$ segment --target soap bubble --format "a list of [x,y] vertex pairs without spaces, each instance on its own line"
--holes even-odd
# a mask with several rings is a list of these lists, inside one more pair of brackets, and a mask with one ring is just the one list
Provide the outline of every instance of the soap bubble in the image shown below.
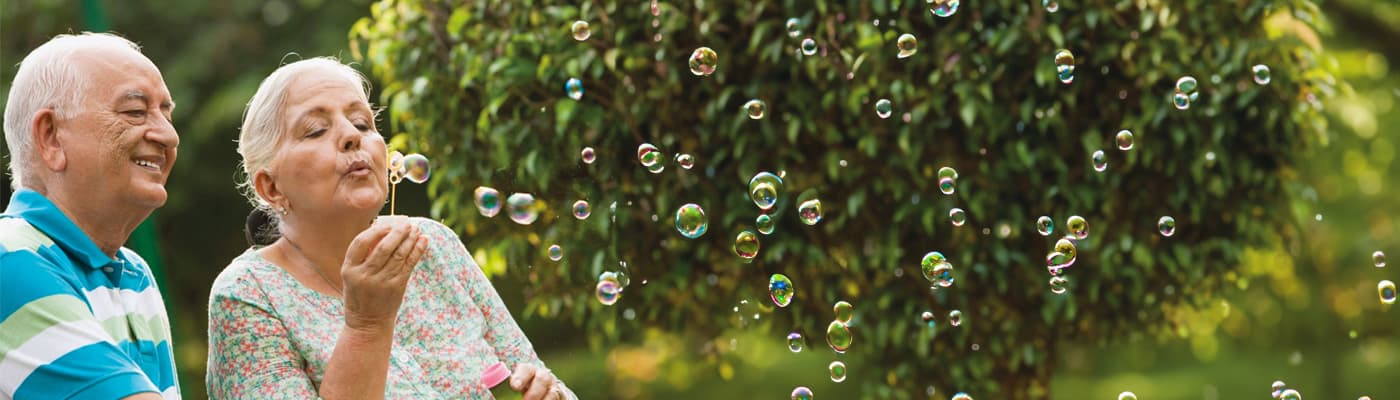
[[1178,79],[1176,83],[1175,90],[1173,97],[1173,102],[1178,109],[1188,109],[1191,103],[1196,101],[1198,93],[1198,81],[1193,77],[1189,76],[1185,76]]
[[1073,264],[1077,257],[1077,244],[1072,236],[1065,236],[1057,241],[1054,247],[1054,251],[1064,254],[1069,258],[1069,264]]
[[595,150],[591,147],[584,147],[581,151],[581,160],[586,164],[591,164],[595,161],[596,157]]
[[821,201],[818,199],[812,199],[802,202],[798,207],[798,212],[799,218],[805,225],[814,225],[820,221],[823,215]]
[[1157,224],[1158,230],[1160,234],[1166,237],[1170,237],[1175,233],[1176,223],[1173,217],[1169,216],[1164,216],[1159,219]]
[[1133,392],[1127,391],[1120,393],[1118,397],[1118,400],[1137,400],[1137,397]]
[[961,392],[960,392],[956,394],[949,400],[973,400],[973,398],[969,395],[965,393]]
[[954,310],[949,313],[949,323],[953,326],[960,326],[962,319],[962,312],[958,310]]
[[764,171],[757,174],[749,181],[749,192],[752,200],[761,210],[770,210],[776,203],[783,184],[782,179],[772,173]]
[[936,324],[934,314],[930,311],[924,311],[920,316],[921,321],[930,329],[935,328]]
[[575,218],[581,220],[588,218],[591,213],[591,208],[588,202],[584,200],[578,200],[573,204],[572,209],[572,213]]
[[813,400],[813,394],[812,390],[808,388],[803,386],[799,386],[792,391],[791,396],[791,400]]
[[1055,53],[1054,62],[1056,69],[1056,78],[1064,84],[1068,84],[1072,82],[1074,78],[1075,62],[1073,55],[1068,49],[1060,49]]
[[675,226],[678,232],[683,236],[690,239],[694,239],[703,235],[707,230],[709,221],[703,209],[699,206],[693,203],[689,203],[682,206],[676,211],[675,220]]
[[1386,257],[1383,252],[1378,250],[1373,253],[1373,262],[1376,268],[1384,268],[1386,265]]
[[685,153],[680,153],[682,154],[677,154],[675,159],[677,164],[683,168],[689,170],[694,166],[694,158],[692,155]]
[[507,204],[509,211],[509,215],[512,221],[522,225],[528,225],[536,221],[539,215],[539,206],[532,194],[525,193],[513,193],[507,199]]
[[1301,394],[1297,390],[1291,389],[1285,389],[1282,393],[1278,399],[1285,400],[1302,400]]
[[1194,77],[1188,76],[1182,76],[1176,83],[1175,90],[1189,95],[1197,91],[1198,82]]
[[766,235],[770,234],[774,231],[775,223],[771,217],[767,214],[761,214],[755,219],[756,227],[759,233]]
[[584,89],[581,81],[576,78],[571,78],[566,81],[565,87],[568,97],[574,100],[580,100],[584,94]]
[[966,214],[964,210],[960,208],[954,208],[949,211],[949,216],[951,223],[955,226],[961,226],[965,223],[966,219]]
[[1188,95],[1180,92],[1176,92],[1173,96],[1173,104],[1179,109],[1188,109],[1190,105],[1190,100]]
[[1121,130],[1116,134],[1115,139],[1117,145],[1120,150],[1126,151],[1132,149],[1134,144],[1134,138],[1132,132],[1125,129],[1126,130]]
[[637,154],[639,162],[645,167],[652,167],[653,165],[657,165],[661,158],[661,153],[657,147],[649,143],[644,143],[638,146]]
[[797,353],[802,351],[805,345],[805,342],[801,334],[797,332],[792,332],[787,336],[788,346],[789,350],[794,353]]
[[1098,172],[1104,172],[1107,167],[1107,163],[1106,156],[1103,150],[1096,150],[1092,155],[1091,159],[1094,170]]
[[388,179],[390,183],[396,185],[402,181],[405,171],[404,155],[400,152],[394,151],[390,153],[388,160]]
[[1271,393],[1272,397],[1276,399],[1281,397],[1286,384],[1280,380],[1276,380],[1271,384],[1272,391]]
[[935,7],[929,11],[934,15],[940,17],[948,17],[954,15],[957,11],[961,0],[929,0],[927,2]]
[[404,157],[403,161],[405,173],[404,177],[409,180],[416,183],[424,183],[429,179],[431,170],[428,158],[420,154],[414,153]]
[[892,104],[890,100],[886,99],[879,99],[875,104],[876,115],[880,118],[885,119],[889,117],[892,113]]
[[1252,67],[1253,78],[1256,83],[1260,85],[1266,85],[1270,83],[1271,79],[1271,75],[1269,67],[1263,64],[1259,64]]
[[502,205],[499,198],[500,194],[496,189],[482,186],[475,189],[474,194],[475,202],[481,215],[488,218],[493,217],[501,211]]
[[1088,237],[1089,231],[1087,221],[1082,217],[1076,215],[1068,218],[1066,225],[1067,231],[1078,239],[1084,239]]
[[833,361],[828,367],[832,381],[839,383],[844,381],[846,377],[846,367],[844,363],[840,361]]
[[572,37],[578,41],[585,41],[590,37],[591,33],[589,23],[582,20],[578,20],[573,23],[571,28]]
[[800,35],[800,20],[797,18],[790,18],[785,22],[785,27],[790,37],[795,38]]
[[766,103],[757,99],[752,99],[745,103],[743,107],[747,115],[751,119],[761,119],[765,116],[766,110]]
[[1037,232],[1043,236],[1048,236],[1052,234],[1054,230],[1054,226],[1052,218],[1048,216],[1042,216],[1037,219]]
[[1042,0],[1042,4],[1048,12],[1053,13],[1058,12],[1059,6],[1056,0]]
[[557,244],[553,244],[548,249],[548,257],[553,261],[560,261],[563,255],[561,246]]
[[896,43],[898,50],[897,58],[907,58],[916,54],[917,52],[917,39],[911,34],[901,34]]
[[827,328],[827,340],[830,347],[838,353],[844,353],[851,347],[853,340],[853,336],[846,324],[839,321],[832,321]]
[[803,39],[801,43],[801,52],[805,55],[810,56],[815,55],[818,49],[816,42],[810,37]]
[[795,290],[790,279],[782,274],[773,274],[770,278],[769,285],[770,297],[774,304],[780,307],[785,307],[789,305],[795,293]]
[[835,316],[835,321],[848,324],[853,317],[853,307],[851,303],[844,301],[839,301],[833,305],[833,309]]
[[1380,300],[1383,304],[1393,304],[1396,299],[1396,286],[1391,280],[1383,280],[1378,283],[1378,292]]
[[1072,264],[1073,260],[1067,255],[1061,252],[1053,251],[1048,253],[1046,259],[1047,268],[1052,275],[1057,275],[1061,269],[1065,268]]
[[937,173],[939,188],[942,193],[946,195],[949,195],[954,193],[956,189],[956,180],[958,177],[956,170],[950,167],[945,166],[940,168]]
[[1068,280],[1062,276],[1052,276],[1049,281],[1050,291],[1055,294],[1064,294],[1067,290],[1066,285]]
[[733,248],[735,254],[744,259],[745,262],[749,262],[756,257],[760,247],[760,243],[757,234],[750,230],[745,230],[737,235]]
[[689,59],[689,68],[692,73],[697,76],[707,76],[712,74],[717,67],[718,58],[717,53],[707,47],[701,47],[694,50]]
[[921,268],[925,278],[938,287],[950,287],[954,281],[952,274],[953,270],[952,264],[948,262],[941,252],[935,251],[926,254],[921,261]]
[[659,162],[646,167],[649,172],[653,174],[658,174],[664,171],[665,167],[666,166],[662,163]]
[[597,300],[603,305],[608,306],[615,304],[620,297],[621,288],[618,282],[611,280],[600,280],[596,286],[595,292]]

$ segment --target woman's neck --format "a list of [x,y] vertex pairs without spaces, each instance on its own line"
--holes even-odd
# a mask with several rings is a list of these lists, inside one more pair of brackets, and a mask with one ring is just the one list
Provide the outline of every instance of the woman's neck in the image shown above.
[[363,218],[308,218],[311,216],[293,216],[284,220],[281,226],[282,236],[281,241],[288,245],[283,251],[291,254],[291,259],[300,258],[303,263],[307,261],[338,291],[342,286],[340,272],[348,247],[355,237],[373,224],[374,216]]

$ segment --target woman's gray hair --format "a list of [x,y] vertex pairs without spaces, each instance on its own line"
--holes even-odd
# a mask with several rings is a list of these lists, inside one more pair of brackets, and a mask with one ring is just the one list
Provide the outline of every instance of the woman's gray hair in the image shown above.
[[[279,146],[287,135],[285,117],[287,89],[298,77],[308,74],[342,78],[354,86],[362,88],[368,102],[370,83],[360,72],[334,58],[328,57],[318,57],[285,64],[277,69],[261,82],[258,89],[247,105],[239,137],[237,150],[242,158],[242,176],[238,185],[252,206],[269,210],[272,206],[259,196],[254,187],[253,178],[258,171],[269,169],[279,150]],[[275,217],[276,213],[268,213]]]
[[115,34],[85,32],[80,34],[64,34],[56,36],[32,51],[20,63],[10,89],[4,115],[4,134],[10,156],[8,165],[12,187],[16,189],[25,188],[25,179],[32,178],[28,169],[34,150],[34,143],[31,122],[34,114],[44,109],[52,109],[57,116],[65,119],[75,117],[83,109],[84,95],[89,89],[89,79],[72,60],[77,53],[100,48],[129,48],[140,54],[140,46]]

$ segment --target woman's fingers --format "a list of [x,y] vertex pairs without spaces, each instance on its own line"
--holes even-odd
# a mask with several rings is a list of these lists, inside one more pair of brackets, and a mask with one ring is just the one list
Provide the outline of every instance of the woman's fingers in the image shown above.
[[412,269],[420,262],[421,262],[427,251],[429,241],[427,235],[420,234],[405,266],[408,269]]
[[355,237],[349,247],[346,254],[345,262],[349,264],[356,264],[364,261],[372,246],[376,245],[389,233],[390,227],[384,226],[372,226]]
[[411,256],[420,239],[420,235],[416,226],[410,225],[405,237],[399,244],[393,253],[390,260],[396,264],[392,266],[395,269],[400,269],[410,261]]
[[529,389],[522,396],[524,400],[547,400],[553,391],[554,381],[552,374],[545,369],[537,369],[529,385]]
[[404,225],[396,225],[391,228],[389,233],[379,242],[369,254],[364,264],[367,266],[372,266],[379,270],[388,260],[408,235],[408,226]]

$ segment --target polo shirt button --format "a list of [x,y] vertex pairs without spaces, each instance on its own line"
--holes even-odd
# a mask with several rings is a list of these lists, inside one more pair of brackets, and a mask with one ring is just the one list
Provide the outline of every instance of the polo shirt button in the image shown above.
[[102,267],[103,271],[109,273],[113,272],[115,270],[111,267]]

